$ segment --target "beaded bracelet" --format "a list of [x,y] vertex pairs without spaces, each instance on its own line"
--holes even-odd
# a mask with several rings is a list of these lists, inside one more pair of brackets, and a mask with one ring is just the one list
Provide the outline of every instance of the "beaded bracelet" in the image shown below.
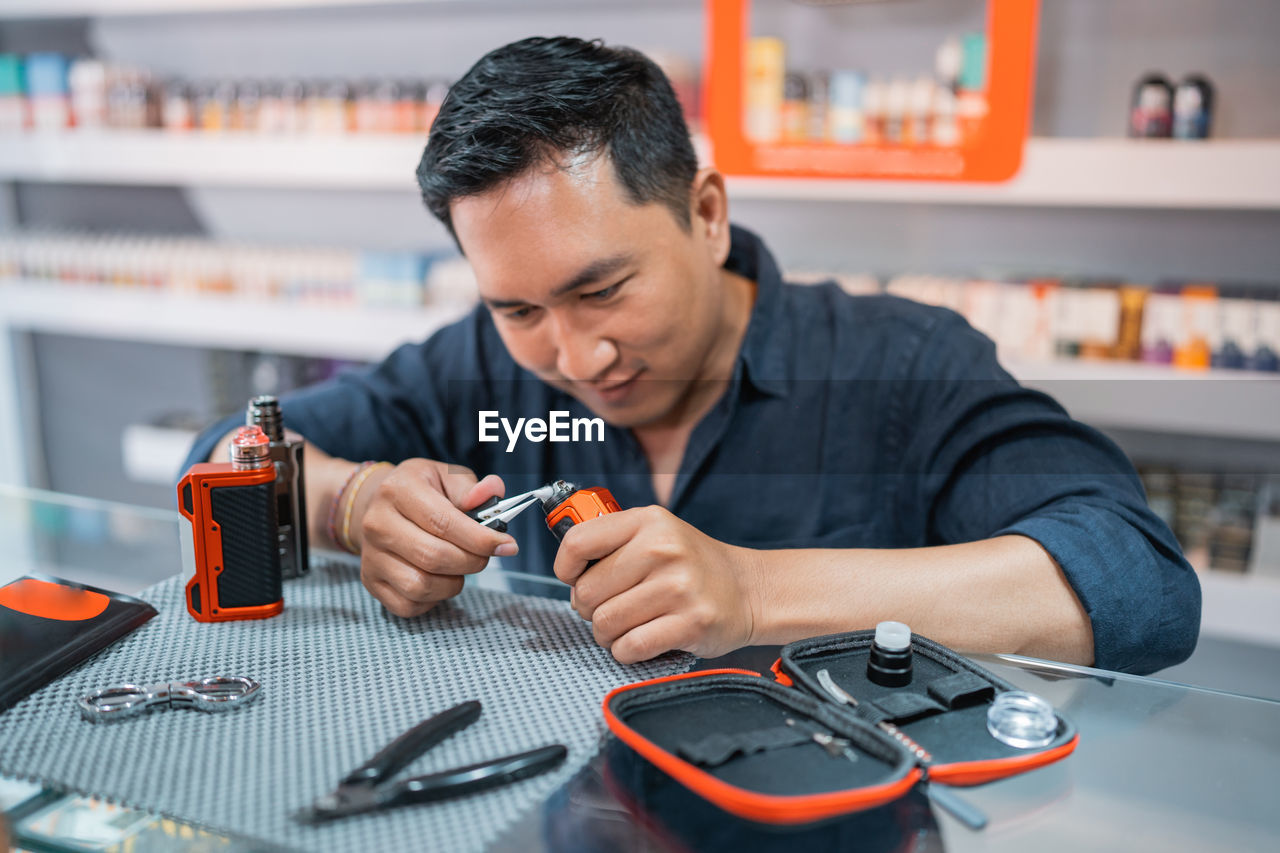
[[390,462],[381,461],[368,463],[363,467],[347,490],[346,505],[341,532],[340,547],[352,554],[357,554],[358,550],[350,538],[350,524],[354,507],[359,490],[364,483],[373,472],[382,467],[393,467]]

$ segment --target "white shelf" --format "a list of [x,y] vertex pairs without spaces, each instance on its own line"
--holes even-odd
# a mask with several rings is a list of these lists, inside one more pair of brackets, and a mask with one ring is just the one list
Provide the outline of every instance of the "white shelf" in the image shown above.
[[1280,140],[1219,140],[1198,142],[1166,140],[1032,138],[1026,143],[1021,171],[1012,180],[997,184],[864,180],[757,178],[733,178],[728,181],[731,197],[781,200],[902,202],[978,205],[1211,209],[1280,209]]
[[407,308],[367,308],[344,305],[309,305],[213,296],[187,296],[94,286],[72,286],[34,282],[0,284],[0,329],[6,328],[163,344],[247,350],[265,350],[278,353],[370,361],[380,359],[401,344],[421,340],[471,309],[466,305]]
[[133,482],[170,486],[178,480],[182,472],[181,466],[198,435],[198,431],[163,427],[147,424],[130,424],[123,429],[121,439],[121,458],[125,473]]
[[1122,362],[1069,361],[1023,363],[1005,360],[1004,367],[1022,383],[1050,394],[1075,418],[1095,426],[1280,442],[1280,375],[1230,370],[1184,371],[1165,366]]
[[1201,634],[1280,647],[1280,578],[1218,571],[1198,572],[1203,595]]
[[242,133],[187,133],[159,131],[81,130],[0,135],[0,177],[28,181],[147,185],[229,186],[277,188],[387,190],[418,194],[415,173],[426,139],[412,134],[307,135],[303,136]]
[[[1021,174],[1003,184],[954,184],[901,181],[733,177],[727,181],[732,199],[937,203],[941,204],[1216,209],[1280,209],[1280,140],[1225,140],[1201,142],[1109,139],[1030,139]],[[163,131],[74,131],[0,135],[0,178],[29,181],[121,184],[359,189],[418,193],[415,175],[424,140],[412,135],[273,136],[248,133],[171,133]]]
[[69,17],[99,17],[120,15],[185,14],[319,8],[323,7],[355,7],[373,5],[384,6],[418,4],[431,0],[9,0],[0,5],[0,19],[60,18]]
[[1198,382],[1219,380],[1268,381],[1280,381],[1280,374],[1271,374],[1254,371],[1220,369],[1192,370],[1177,369],[1167,365],[1125,361],[1089,360],[1019,361],[1015,359],[1004,359],[1003,365],[1022,381],[1030,383],[1065,381],[1194,381]]

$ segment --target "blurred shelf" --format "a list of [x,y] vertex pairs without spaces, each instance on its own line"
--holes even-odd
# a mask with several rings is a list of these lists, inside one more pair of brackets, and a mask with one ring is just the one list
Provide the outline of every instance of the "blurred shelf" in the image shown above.
[[1121,362],[1081,361],[1023,362],[1004,360],[1004,367],[1022,383],[1045,392],[1057,399],[1074,418],[1096,426],[1280,442],[1280,374],[1227,370],[1185,371],[1161,365]]
[[124,427],[121,437],[121,456],[125,474],[134,482],[171,486],[181,477],[181,466],[199,433],[195,430],[166,427],[149,424],[130,424]]
[[902,181],[734,177],[728,181],[731,198],[827,201],[903,202],[946,204],[1126,208],[1232,209],[1280,209],[1280,140],[1214,140],[1198,142],[1164,140],[1034,138],[1027,140],[1021,170],[1013,179],[999,184],[941,183]]
[[1177,369],[1168,365],[1138,362],[1083,359],[1079,360],[1067,359],[1048,361],[1019,361],[1015,359],[1007,359],[1002,363],[1022,381],[1037,382],[1097,380],[1118,381],[1212,381],[1217,380],[1280,381],[1280,373],[1267,373],[1255,371],[1220,369],[1192,370]]
[[403,343],[419,341],[470,311],[471,305],[429,306],[406,308],[374,308],[345,304],[319,305],[255,300],[226,296],[189,296],[92,285],[74,286],[34,282],[0,283],[0,328],[5,328],[153,343],[370,361],[378,360]]
[[[371,361],[379,359],[404,342],[419,341],[469,311],[470,305],[388,308],[290,303],[222,296],[181,295],[93,285],[75,286],[36,281],[0,284],[0,325],[17,329],[188,346],[272,352]],[[1220,370],[1192,373],[1156,365],[1079,361],[1005,364],[1015,377],[1056,397],[1075,418],[1103,427],[1280,441],[1280,375]]]
[[[729,177],[730,196],[735,199],[921,203],[979,205],[1217,209],[1280,209],[1280,140],[1224,140],[1201,142],[1110,139],[1030,139],[1021,173],[1008,183],[985,185],[903,181]],[[248,133],[173,133],[161,131],[74,131],[0,135],[0,178],[28,181],[127,184],[381,190],[417,193],[415,174],[424,140],[412,135],[273,136]]]
[[244,133],[183,133],[159,131],[82,130],[61,132],[32,132],[0,136],[0,177],[25,181],[149,185],[234,186],[276,188],[386,190],[418,193],[415,173],[426,139],[413,135],[275,135]]
[[10,0],[0,5],[0,19],[27,19],[85,17],[100,17],[120,15],[177,15],[199,13],[237,12],[328,7],[393,6],[411,5],[443,0]]
[[1201,634],[1274,646],[1280,646],[1280,577],[1217,571],[1198,572],[1203,595]]

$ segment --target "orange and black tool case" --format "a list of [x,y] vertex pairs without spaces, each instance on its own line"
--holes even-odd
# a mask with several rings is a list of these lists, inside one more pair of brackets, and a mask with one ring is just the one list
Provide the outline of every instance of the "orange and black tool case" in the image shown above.
[[[1018,689],[970,660],[927,638],[912,635],[913,673],[911,682],[901,687],[883,687],[869,680],[866,674],[874,630],[812,638],[785,646],[774,668],[775,681],[746,670],[710,670],[641,682],[616,689],[604,699],[604,715],[612,732],[638,754],[697,795],[738,817],[764,824],[801,826],[894,802],[920,783],[966,786],[998,780],[1060,760],[1074,751],[1079,739],[1074,726],[1059,713],[1053,739],[1043,747],[1023,749],[1004,744],[987,731],[987,710],[998,694]],[[817,673],[822,670],[859,702],[856,708],[838,703],[818,682]],[[923,758],[879,726],[889,724],[926,751]]]
[[150,604],[133,597],[50,576],[35,574],[23,576],[0,586],[0,713],[150,620],[158,613]]
[[278,541],[274,466],[248,470],[233,470],[231,463],[201,463],[193,465],[178,485],[179,510],[192,524],[196,573],[186,586],[186,604],[191,617],[204,622],[265,618],[279,614],[283,610],[282,573]]

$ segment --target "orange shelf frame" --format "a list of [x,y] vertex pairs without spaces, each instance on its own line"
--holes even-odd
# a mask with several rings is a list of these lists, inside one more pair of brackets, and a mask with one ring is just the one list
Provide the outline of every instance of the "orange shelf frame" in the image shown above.
[[987,92],[988,111],[980,141],[954,147],[922,146],[845,145],[830,143],[784,143],[756,144],[747,139],[744,132],[744,46],[750,35],[750,0],[706,0],[707,41],[704,99],[705,122],[716,166],[727,175],[910,180],[961,182],[1001,182],[1018,173],[1029,127],[1034,76],[1038,0],[987,0],[988,61]]

